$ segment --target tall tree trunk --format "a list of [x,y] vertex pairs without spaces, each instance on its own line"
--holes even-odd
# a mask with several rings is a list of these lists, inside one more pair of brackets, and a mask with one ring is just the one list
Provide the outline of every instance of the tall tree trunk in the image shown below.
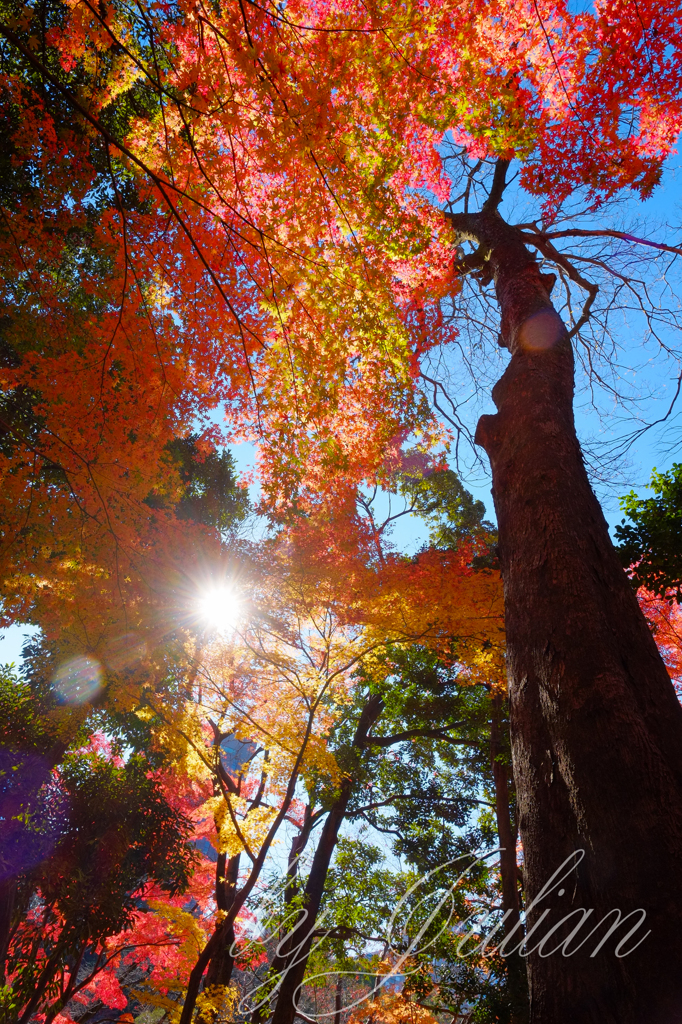
[[[589,484],[575,431],[572,406],[574,383],[573,353],[567,332],[549,299],[550,284],[514,229],[505,224],[490,202],[479,214],[452,217],[459,238],[474,239],[486,248],[502,315],[502,339],[511,352],[511,362],[492,392],[498,414],[481,418],[476,438],[490,456],[504,582],[513,762],[524,856],[529,933],[529,975],[532,1024],[681,1024],[682,1013],[682,710],[632,589],[613,549],[604,517]],[[619,908],[623,915],[645,908],[645,924],[615,953],[619,943],[641,915],[631,918],[594,954]],[[579,907],[592,912],[568,947],[547,955],[581,921],[576,913],[562,930],[536,946],[565,915]],[[550,893],[541,892],[561,863],[580,849],[585,854]],[[609,920],[581,947],[578,943],[610,912]]]
[[[490,749],[495,795],[496,822],[500,847],[500,866],[503,910],[505,918],[504,932],[511,946],[513,937],[518,936],[517,945],[522,934],[520,912],[521,908],[518,887],[516,849],[518,833],[512,822],[510,811],[510,792],[508,770],[506,758],[507,753],[503,727],[503,701],[501,693],[494,693],[491,697],[492,704]],[[526,962],[519,952],[512,952],[506,958],[510,994],[512,1003],[512,1024],[527,1024],[529,1011]]]

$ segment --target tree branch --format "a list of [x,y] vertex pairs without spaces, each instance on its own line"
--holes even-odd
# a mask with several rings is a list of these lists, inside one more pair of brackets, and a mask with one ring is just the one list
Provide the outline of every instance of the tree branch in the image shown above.
[[654,248],[666,252],[682,256],[682,247],[658,243],[624,232],[609,229],[597,230],[575,228],[552,232],[541,232],[542,237],[552,239],[567,237],[609,237],[632,242]]
[[441,730],[429,729],[411,729],[385,737],[375,737],[369,736],[363,741],[363,746],[373,745],[383,747],[387,747],[399,742],[414,738],[428,738],[440,740],[457,745],[476,745],[476,741],[450,736]]
[[506,187],[506,175],[510,161],[505,159],[498,159],[496,163],[491,189],[488,197],[482,205],[482,213],[496,212],[502,199],[504,191]]

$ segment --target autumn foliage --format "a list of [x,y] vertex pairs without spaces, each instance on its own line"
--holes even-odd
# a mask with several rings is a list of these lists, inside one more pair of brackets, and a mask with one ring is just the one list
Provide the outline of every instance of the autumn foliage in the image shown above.
[[[411,432],[427,450],[440,435],[419,388],[419,359],[430,348],[454,340],[439,300],[457,294],[448,227],[438,208],[450,197],[451,177],[437,150],[445,132],[473,158],[497,155],[521,159],[521,183],[555,215],[575,187],[585,187],[596,205],[626,185],[649,195],[681,124],[677,13],[608,2],[585,14],[535,0],[526,4],[373,5],[292,3],[285,10],[241,4],[222,11],[191,5],[99,8],[86,2],[47,8],[39,26],[32,6],[12,9],[3,22],[8,58],[2,78],[9,193],[2,230],[8,358],[2,372],[6,392],[4,498],[11,528],[4,538],[6,615],[26,615],[35,600],[83,634],[73,604],[102,604],[140,626],[141,603],[162,602],[186,555],[172,514],[151,513],[144,501],[153,489],[179,486],[164,452],[169,441],[201,423],[206,446],[225,436],[258,438],[265,500],[275,510],[334,502],[360,481],[381,475]],[[226,408],[229,424],[217,428],[212,410]],[[631,110],[635,121],[625,134],[620,126]]]

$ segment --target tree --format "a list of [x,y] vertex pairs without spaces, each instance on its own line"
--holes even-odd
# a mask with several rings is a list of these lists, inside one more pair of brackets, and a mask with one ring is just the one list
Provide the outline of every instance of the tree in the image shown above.
[[[483,676],[491,681],[500,671],[497,572],[472,570],[476,550],[486,551],[490,541],[477,508],[452,473],[443,473],[419,488],[419,499],[407,489],[408,505],[379,522],[373,513],[371,496],[357,498],[365,520],[349,522],[322,513],[285,533],[285,551],[295,543],[297,569],[288,568],[286,586],[308,610],[324,602],[312,617],[315,636],[323,624],[340,638],[334,618],[345,624],[362,623],[366,632],[359,635],[368,646],[356,666],[357,705],[351,718],[348,709],[342,711],[343,729],[332,747],[341,775],[320,780],[310,792],[300,832],[293,838],[289,859],[289,880],[284,892],[286,927],[270,964],[270,977],[263,982],[263,990],[271,989],[268,998],[261,997],[254,1010],[254,1020],[265,1020],[272,1008],[273,1020],[284,1024],[294,1019],[296,994],[304,979],[315,934],[314,927],[338,838],[355,789],[373,773],[371,750],[422,738],[453,744],[471,742],[450,733],[463,723],[442,721],[437,729],[431,723],[449,707],[447,718],[457,719],[457,705],[445,696],[412,718],[393,713],[395,735],[375,737],[377,726],[385,728],[386,704],[378,679],[387,671],[379,652],[390,639],[426,642],[458,663],[458,683],[470,684]],[[424,552],[412,560],[391,552],[385,534],[397,516],[416,510],[449,521],[451,550]],[[322,825],[307,879],[298,881],[299,862],[318,823]],[[333,669],[338,654],[321,656],[325,674]],[[367,679],[378,684],[365,689]],[[511,854],[515,865],[515,842]]]
[[[303,919],[312,923],[317,915],[336,842],[368,744],[368,734],[384,709],[380,694],[363,692],[351,735],[338,751],[323,741],[338,718],[347,719],[358,667],[375,661],[376,653],[392,642],[410,642],[415,637],[426,636],[438,646],[457,629],[457,658],[475,673],[478,662],[491,663],[486,653],[498,641],[499,613],[494,604],[498,581],[480,574],[481,595],[476,594],[477,582],[462,564],[458,576],[452,575],[458,601],[427,605],[427,621],[418,613],[413,617],[404,615],[405,600],[396,577],[402,567],[385,563],[373,574],[356,555],[329,567],[323,545],[321,565],[307,548],[292,559],[291,542],[286,533],[268,556],[270,583],[264,597],[262,624],[244,631],[243,641],[260,665],[263,707],[258,714],[253,705],[244,724],[231,726],[241,736],[245,726],[254,742],[267,747],[272,763],[291,760],[293,750],[301,748],[287,781],[286,794],[290,794],[299,774],[307,787],[306,805],[290,856],[292,879],[315,826],[322,825],[306,884],[289,889],[303,901]],[[303,930],[290,949],[285,946],[272,964],[274,976],[283,971],[273,1018],[288,1022],[294,1015],[293,995],[302,980],[312,935]],[[404,563],[402,586],[410,586],[409,571],[418,568],[412,604],[419,606],[418,585],[434,597],[442,577],[441,566],[416,566]],[[201,686],[205,702],[209,685],[215,696],[231,705],[230,718],[238,706],[218,678]],[[251,889],[263,862],[260,854],[231,911],[232,916]],[[382,595],[373,607],[367,593],[377,589],[377,574]],[[291,795],[286,796],[272,827],[283,819]],[[190,1020],[191,1002],[187,999],[182,1015]],[[422,724],[415,734],[429,733],[429,726]],[[448,726],[444,724],[438,735],[448,736]],[[254,700],[252,671],[249,700]],[[458,553],[463,564],[468,552]]]
[[[430,884],[437,888],[447,884],[446,879],[457,876],[468,864],[455,859],[475,849],[483,854],[499,846],[499,873],[496,861],[480,866],[485,884],[495,887],[496,909],[503,911],[505,932],[519,922],[517,839],[513,797],[509,783],[508,723],[502,686],[493,679],[486,683],[468,680],[457,663],[445,662],[417,645],[407,650],[389,652],[390,674],[380,687],[386,694],[387,711],[381,732],[388,730],[388,736],[375,738],[376,754],[383,755],[371,775],[367,793],[358,793],[353,811],[392,838],[394,852],[403,856],[424,877],[438,868]],[[480,961],[463,958],[454,953],[456,924],[439,925],[443,942],[437,952],[423,941],[421,989],[428,989],[428,976],[439,978],[436,1002],[460,1009],[464,1002],[476,1003],[479,1016],[495,1007],[517,1023],[527,1019],[527,990],[524,961],[517,956],[496,957],[490,948]],[[457,720],[449,738],[428,733],[429,722]],[[419,887],[414,896],[418,902],[427,889]],[[460,905],[453,919],[467,917]],[[472,811],[480,810],[477,821],[472,825]],[[440,959],[449,964],[446,972]]]
[[[437,340],[452,337],[439,300],[473,273],[484,289],[493,283],[510,364],[494,392],[499,414],[481,421],[477,436],[491,459],[505,589],[514,767],[530,902],[562,861],[580,847],[587,851],[571,880],[571,907],[601,918],[621,904],[646,908],[652,936],[625,958],[593,957],[585,946],[572,958],[529,956],[534,1024],[581,1019],[666,1023],[680,1018],[680,892],[682,711],[611,543],[586,475],[573,423],[574,358],[569,336],[549,298],[555,279],[583,290],[584,301],[571,326],[577,338],[595,307],[596,287],[560,240],[601,237],[602,228],[553,226],[574,199],[586,213],[627,187],[647,196],[655,185],[681,124],[679,11],[613,0],[592,13],[572,14],[563,3],[406,5],[309,5],[302,1],[285,9],[241,5],[224,12],[181,6],[167,12],[79,5],[49,38],[67,68],[97,64],[99,54],[121,57],[85,100],[47,67],[30,42],[4,21],[0,30],[10,47],[97,132],[120,163],[146,182],[158,215],[150,234],[162,281],[192,281],[173,293],[178,318],[188,295],[219,293],[226,365],[217,356],[204,309],[196,313],[197,346],[216,373],[206,392],[219,393],[221,374],[230,379],[229,400],[263,440],[266,495],[277,513],[288,503],[301,516],[326,505],[340,508],[363,479],[384,481],[402,440],[419,427],[432,440],[428,412],[416,389],[420,361]],[[137,92],[154,97],[130,132],[114,132],[101,118],[98,102],[134,79]],[[500,214],[511,158],[521,162],[520,186],[544,205],[538,218],[512,226]],[[460,172],[452,195],[434,144],[448,129]],[[450,199],[457,258],[454,284],[443,207]],[[631,233],[613,230],[604,237],[640,244]],[[679,253],[676,247],[643,239],[659,252]],[[176,249],[163,249],[175,231]]]
[[650,486],[656,496],[639,500],[633,491],[621,500],[621,506],[630,521],[624,521],[614,529],[619,542],[619,551],[624,568],[628,569],[635,585],[661,597],[674,596],[679,604],[682,599],[682,550],[680,543],[682,520],[682,465],[676,463],[667,473],[653,473]]
[[[3,84],[0,104],[3,126],[0,258],[3,266],[0,422],[1,431],[3,612],[5,619],[39,620],[44,631],[68,653],[103,655],[103,647],[135,632],[151,647],[175,628],[180,609],[168,610],[168,592],[180,584],[189,591],[193,569],[226,556],[218,531],[233,527],[245,513],[245,494],[237,485],[229,455],[216,453],[215,432],[203,421],[199,428],[185,389],[189,373],[178,365],[178,326],[162,302],[163,290],[148,249],[140,254],[134,221],[151,228],[146,190],[125,171],[112,180],[109,153],[87,129],[63,96],[3,48]],[[65,72],[45,37],[64,21],[64,6],[46,0],[34,14],[43,54],[51,73],[77,89],[96,89],[97,72],[91,67]],[[120,130],[144,109],[125,94],[109,114]],[[32,30],[20,18],[15,27]]]
[[679,556],[679,526],[682,515],[682,505],[680,489],[682,466],[676,464],[666,473],[653,472],[650,487],[657,497],[639,499],[634,491],[621,499],[621,506],[630,521],[623,520],[614,530],[621,543],[618,549],[621,560],[637,590],[638,599],[679,697],[682,647],[682,626],[679,606],[681,602]]
[[[643,1021],[674,1020],[680,1000],[666,967],[658,981],[654,979],[678,930],[676,874],[664,855],[657,864],[658,885],[651,886],[648,831],[659,807],[666,848],[677,848],[681,825],[670,809],[679,805],[679,734],[682,718],[671,684],[608,536],[606,524],[588,482],[572,421],[573,358],[567,333],[549,301],[548,284],[517,230],[506,225],[495,208],[505,180],[506,162],[500,162],[490,202],[480,213],[452,218],[461,235],[475,238],[488,255],[502,312],[504,339],[513,356],[494,392],[498,415],[480,420],[477,437],[491,459],[503,571],[515,774],[530,900],[536,896],[560,864],[577,849],[586,849],[585,858],[572,877],[571,904],[556,905],[551,922],[579,908],[592,910],[597,921],[617,908],[618,892],[628,894],[628,913],[644,907],[653,936],[626,960],[591,958],[585,947],[571,959],[529,957],[533,1012],[539,1020],[568,1020],[571,1015]],[[621,820],[629,821],[627,849],[622,844]]]
[[669,597],[660,597],[642,588],[638,591],[638,599],[645,615],[667,668],[679,698],[680,693],[682,668],[682,616],[678,605]]
[[[231,996],[241,918],[262,883],[262,876],[272,845],[284,828],[294,829],[290,855],[290,896],[304,900],[306,916],[314,920],[349,799],[368,756],[366,736],[382,710],[380,695],[367,692],[363,677],[354,678],[360,664],[371,666],[387,643],[409,644],[417,637],[456,654],[463,678],[499,671],[500,632],[499,576],[492,570],[473,571],[471,545],[462,539],[457,549],[427,560],[401,559],[387,551],[371,565],[363,558],[363,531],[354,548],[348,544],[349,530],[342,545],[344,560],[330,559],[324,518],[322,528],[286,532],[252,550],[249,573],[249,596],[244,618],[229,634],[206,637],[196,646],[194,674],[174,691],[168,687],[145,690],[141,717],[151,716],[156,741],[175,758],[178,784],[198,787],[202,794],[193,813],[206,821],[202,836],[210,835],[216,852],[212,909],[202,895],[200,917],[172,902],[157,910],[171,925],[168,940],[178,942],[184,953],[149,977],[142,1001],[155,1001],[154,989],[162,988],[159,1005],[172,1012],[167,993],[186,991],[181,1018],[190,1021],[196,1006],[202,1017],[220,1016]],[[297,970],[305,972],[307,954],[289,971],[290,950],[284,950],[272,973],[287,968],[275,1011],[291,1017]],[[298,862],[319,826],[319,837],[309,877],[298,891]],[[448,740],[449,726],[434,730],[425,720],[407,736],[432,735]],[[342,719],[347,727],[340,742],[331,744],[334,723]],[[448,574],[448,588],[442,590],[443,568],[456,564],[459,570]],[[357,720],[352,700],[359,685]],[[405,599],[405,587],[414,589],[412,601]]]
[[[476,1020],[494,1012],[503,1020],[525,1020],[523,989],[520,1006],[508,981],[514,960],[505,961],[490,949],[483,955],[463,957],[456,952],[469,916],[498,923],[505,906],[494,857],[476,864],[473,848],[485,855],[497,846],[492,796],[497,790],[497,774],[492,771],[490,741],[491,702],[484,686],[471,684],[456,662],[448,666],[419,644],[404,648],[388,648],[371,667],[360,669],[360,683],[369,684],[370,702],[364,684],[357,687],[354,712],[336,726],[333,742],[347,788],[334,799],[314,855],[307,865],[290,861],[291,882],[278,891],[283,904],[278,915],[270,914],[265,939],[270,961],[269,975],[235,980],[247,997],[242,1004],[254,1006],[253,1021],[267,1019],[271,1001],[273,1021],[293,1020],[297,1006],[307,1016],[330,1013],[330,998],[338,1016],[391,1018],[374,1002],[378,985],[384,994],[398,984],[416,1012],[420,1005],[455,1015],[476,1007]],[[410,866],[399,871],[385,862],[386,843]],[[453,891],[433,923],[426,920],[434,905],[450,885]],[[369,735],[362,739],[369,707],[377,718]],[[336,840],[342,815],[350,822],[350,830]],[[367,842],[368,835],[382,843],[383,851]],[[441,731],[431,728],[435,717],[443,722]],[[516,873],[515,843],[511,854]]]
[[[137,950],[128,933],[140,910],[140,904],[156,888],[173,894],[187,890],[194,854],[189,842],[191,822],[168,803],[158,777],[145,756],[133,752],[125,764],[101,735],[92,737],[86,747],[67,753],[52,773],[34,756],[43,772],[36,787],[28,747],[3,746],[3,883],[11,883],[13,896],[3,923],[2,1020],[27,1022],[38,1013],[51,1023],[74,997],[83,1001],[97,991],[110,1006],[126,1006],[116,974],[123,956]],[[30,695],[21,680],[3,677],[3,712],[8,703],[18,703],[26,723],[30,724]],[[30,805],[17,815],[17,790],[27,778],[35,792]],[[19,729],[13,740],[27,740]],[[40,733],[40,723],[33,722],[33,733]]]

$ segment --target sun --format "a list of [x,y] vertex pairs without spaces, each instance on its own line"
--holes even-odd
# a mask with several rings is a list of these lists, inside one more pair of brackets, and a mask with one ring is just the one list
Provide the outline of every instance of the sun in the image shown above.
[[201,618],[208,627],[220,633],[229,633],[235,629],[243,613],[242,603],[236,590],[228,585],[214,587],[205,591],[198,600],[197,609]]

